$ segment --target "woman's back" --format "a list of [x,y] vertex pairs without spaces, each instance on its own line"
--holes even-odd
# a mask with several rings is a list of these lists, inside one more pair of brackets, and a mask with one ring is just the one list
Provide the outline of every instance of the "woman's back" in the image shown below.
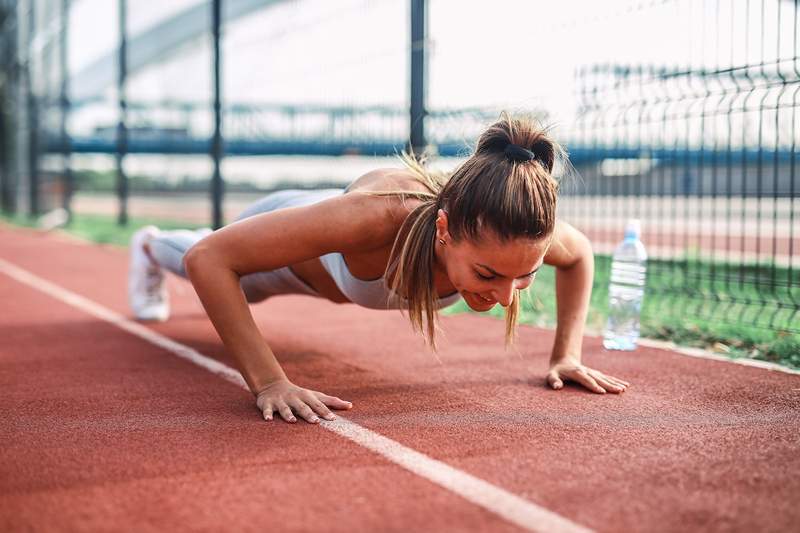
[[[287,266],[295,275],[325,298],[335,302],[354,302],[367,307],[385,308],[385,299],[389,293],[385,290],[384,277],[396,236],[407,216],[421,201],[414,198],[395,196],[374,196],[364,194],[369,204],[365,209],[378,211],[379,215],[355,212],[355,216],[363,215],[385,226],[378,231],[388,237],[377,247],[344,253],[333,253]],[[378,169],[362,176],[352,182],[342,193],[353,194],[394,191],[431,192],[406,169]],[[288,197],[286,206],[317,201],[338,195],[336,190],[302,192],[300,197]],[[451,296],[441,304],[449,305],[459,298],[453,287],[443,281],[439,291],[440,297]]]

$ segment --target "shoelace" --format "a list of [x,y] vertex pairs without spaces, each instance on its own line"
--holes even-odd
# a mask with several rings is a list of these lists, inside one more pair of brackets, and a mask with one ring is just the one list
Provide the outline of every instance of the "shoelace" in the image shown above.
[[162,299],[161,293],[161,289],[163,278],[163,273],[157,268],[146,268],[145,285],[145,298],[148,303],[152,304],[161,303]]

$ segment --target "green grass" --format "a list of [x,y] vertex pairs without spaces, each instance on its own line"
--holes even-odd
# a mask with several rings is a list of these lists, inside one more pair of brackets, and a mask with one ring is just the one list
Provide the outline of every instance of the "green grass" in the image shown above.
[[[127,226],[119,226],[114,218],[104,215],[76,214],[64,230],[71,234],[97,243],[112,244],[123,246],[127,246],[132,234],[141,227],[151,224],[155,225],[162,229],[196,229],[204,226],[196,224],[171,220],[144,218],[129,218]],[[27,217],[18,215],[12,216],[0,213],[0,220],[19,226],[30,227],[36,227],[36,220]]]
[[[649,261],[648,278],[642,313],[642,336],[650,338],[668,340],[680,345],[705,348],[734,358],[749,357],[800,368],[800,336],[795,332],[798,315],[791,302],[800,300],[800,273],[761,265],[735,265],[713,264],[694,259],[679,261]],[[131,218],[127,226],[120,226],[110,216],[76,214],[65,231],[95,242],[126,246],[133,232],[148,223],[164,229],[196,228],[202,225],[158,219]],[[545,265],[539,272],[533,286],[523,293],[520,323],[554,328],[556,320],[555,269]],[[598,255],[595,259],[595,279],[587,321],[587,333],[600,334],[606,318],[610,264],[609,256]],[[35,221],[25,217],[0,214],[0,220],[20,226],[35,227]],[[461,301],[445,310],[446,315],[473,311]],[[503,318],[503,309],[498,305],[488,314]]]
[[[748,357],[800,368],[800,335],[788,331],[798,327],[790,321],[800,316],[791,309],[776,313],[778,300],[788,307],[787,301],[759,288],[757,281],[764,281],[763,271],[745,268],[746,283],[722,284],[700,278],[695,284],[704,288],[666,278],[668,271],[675,266],[673,262],[649,261],[648,279],[641,317],[641,332],[643,337],[671,341],[678,345],[704,348],[734,358]],[[545,265],[539,272],[533,285],[523,293],[520,322],[545,327],[556,327],[555,268]],[[610,265],[610,256],[595,256],[595,278],[587,320],[587,333],[601,334],[606,319]],[[446,315],[472,311],[465,302],[461,301],[446,310]],[[488,313],[499,318],[504,316],[504,309],[498,306]],[[712,265],[701,264],[691,266],[701,271],[711,271]],[[777,272],[776,277],[789,275],[785,270]],[[794,287],[800,290],[800,280],[794,279]],[[715,293],[720,302],[709,302]],[[772,318],[772,328],[766,327]],[[721,265],[714,265],[714,269],[718,271]],[[730,324],[724,320],[732,316]]]

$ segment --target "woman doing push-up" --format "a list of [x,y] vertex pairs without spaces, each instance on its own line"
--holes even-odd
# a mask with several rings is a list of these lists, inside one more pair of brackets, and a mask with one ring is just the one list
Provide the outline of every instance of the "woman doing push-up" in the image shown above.
[[311,423],[335,419],[330,409],[351,409],[352,403],[290,382],[257,327],[247,305],[280,294],[302,293],[340,303],[350,302],[373,309],[406,309],[412,326],[423,334],[434,350],[437,310],[463,298],[471,310],[488,311],[498,303],[506,308],[506,343],[513,341],[520,302],[520,291],[530,286],[543,263],[555,266],[558,321],[546,382],[554,389],[561,389],[564,380],[576,381],[595,393],[623,392],[629,383],[581,364],[582,338],[591,293],[594,265],[591,245],[584,235],[556,217],[558,183],[552,174],[557,159],[568,165],[563,151],[532,118],[504,114],[479,137],[475,152],[448,177],[430,171],[404,153],[404,168],[374,170],[356,179],[347,188],[312,191],[288,190],[269,194],[244,211],[236,221],[220,229],[161,231],[151,225],[140,230],[132,237],[128,295],[134,314],[141,320],[165,320],[170,313],[163,269],[190,280],[219,336],[237,364],[266,421],[277,411],[287,422],[296,422],[294,413]]

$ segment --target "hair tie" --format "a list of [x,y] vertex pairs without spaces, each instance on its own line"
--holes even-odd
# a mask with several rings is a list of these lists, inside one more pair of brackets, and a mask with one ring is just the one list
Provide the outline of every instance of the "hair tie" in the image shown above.
[[510,143],[505,147],[504,153],[508,159],[513,161],[522,162],[531,161],[537,158],[536,157],[535,153],[527,149],[515,144]]

